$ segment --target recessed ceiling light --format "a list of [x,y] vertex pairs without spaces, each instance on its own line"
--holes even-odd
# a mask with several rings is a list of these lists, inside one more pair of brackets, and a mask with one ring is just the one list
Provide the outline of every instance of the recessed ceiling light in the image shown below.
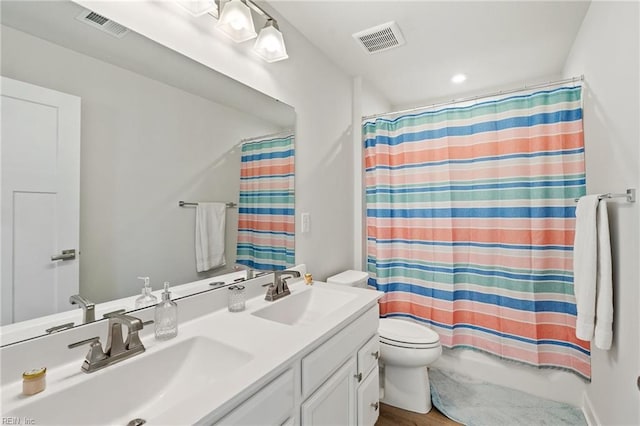
[[463,82],[467,79],[467,76],[465,74],[459,73],[460,74],[455,74],[451,79],[452,82],[456,84],[459,84]]

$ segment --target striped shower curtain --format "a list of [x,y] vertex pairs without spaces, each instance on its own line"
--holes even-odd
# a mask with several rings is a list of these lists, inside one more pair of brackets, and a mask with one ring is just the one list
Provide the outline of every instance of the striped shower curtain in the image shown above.
[[284,136],[264,138],[246,142],[242,145],[240,187],[237,256],[236,263],[262,270],[282,270],[294,264],[294,235],[295,231],[294,212],[294,136],[290,134]]
[[590,379],[590,344],[575,338],[576,305],[573,293],[572,258],[575,218],[575,198],[585,194],[585,180],[581,90],[577,87],[564,87],[487,101],[473,105],[453,107],[363,123],[366,165],[367,228],[368,236],[367,261],[371,285],[386,293],[380,303],[382,316],[399,316],[427,324],[437,331],[445,347],[474,349],[534,366],[566,369]]

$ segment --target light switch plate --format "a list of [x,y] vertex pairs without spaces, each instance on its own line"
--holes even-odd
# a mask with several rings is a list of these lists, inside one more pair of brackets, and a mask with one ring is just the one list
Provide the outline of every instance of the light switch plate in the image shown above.
[[301,214],[301,231],[302,233],[306,233],[310,232],[310,213],[306,212],[302,213]]

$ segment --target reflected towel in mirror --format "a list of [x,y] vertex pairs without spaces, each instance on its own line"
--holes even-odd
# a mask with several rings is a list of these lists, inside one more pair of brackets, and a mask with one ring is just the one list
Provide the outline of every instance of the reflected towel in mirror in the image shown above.
[[199,202],[196,208],[195,244],[196,260],[196,268],[197,272],[203,272],[226,264],[224,249],[225,243],[225,230],[226,208],[225,203]]

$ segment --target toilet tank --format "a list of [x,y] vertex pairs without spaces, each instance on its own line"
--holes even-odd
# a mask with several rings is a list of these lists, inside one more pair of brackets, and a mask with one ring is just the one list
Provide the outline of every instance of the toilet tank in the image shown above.
[[366,288],[369,275],[367,272],[351,270],[348,270],[333,276],[327,278],[326,282],[330,284],[345,285],[349,286],[356,287]]

